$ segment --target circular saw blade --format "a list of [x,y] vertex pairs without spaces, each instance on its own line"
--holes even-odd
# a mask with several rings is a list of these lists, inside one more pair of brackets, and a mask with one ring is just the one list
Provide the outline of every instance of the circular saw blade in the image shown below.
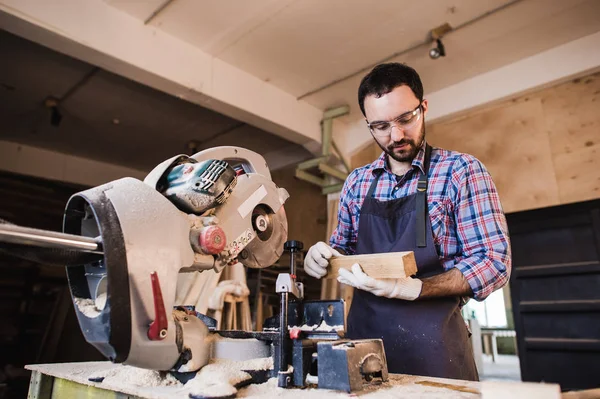
[[249,243],[239,258],[239,261],[246,266],[252,268],[263,268],[268,267],[275,263],[281,256],[283,252],[283,246],[287,239],[288,233],[288,228],[287,219],[284,207],[282,205],[276,213],[270,215],[273,229],[268,239],[262,241],[258,236]]

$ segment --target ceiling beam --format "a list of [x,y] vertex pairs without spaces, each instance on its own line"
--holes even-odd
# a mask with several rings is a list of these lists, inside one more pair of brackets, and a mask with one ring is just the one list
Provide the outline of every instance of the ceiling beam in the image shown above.
[[138,20],[103,1],[91,0],[62,0],[59,4],[47,1],[0,0],[0,28],[55,50],[117,74],[257,127],[295,143],[306,146],[321,142],[320,122],[322,117],[322,111],[270,84],[236,67],[211,56],[190,44],[149,25],[145,25]]
[[98,185],[124,177],[132,177],[143,180],[148,171],[142,171],[113,164],[93,160],[30,146],[0,140],[0,170],[26,175],[90,186]]

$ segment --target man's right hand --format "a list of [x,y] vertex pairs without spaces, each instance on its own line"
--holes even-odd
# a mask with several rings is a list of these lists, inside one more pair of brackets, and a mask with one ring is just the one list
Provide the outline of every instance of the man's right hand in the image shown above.
[[342,256],[342,254],[333,248],[323,242],[318,242],[309,249],[304,260],[304,269],[306,273],[315,278],[319,279],[327,274],[327,268],[329,264],[329,259],[333,256]]

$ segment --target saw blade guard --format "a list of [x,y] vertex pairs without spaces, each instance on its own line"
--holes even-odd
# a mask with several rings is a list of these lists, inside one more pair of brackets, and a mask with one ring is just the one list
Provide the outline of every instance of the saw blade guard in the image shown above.
[[271,179],[271,175],[266,162],[262,156],[252,151],[237,147],[214,147],[198,153],[191,157],[200,163],[211,159],[218,159],[226,162],[236,171],[237,179],[236,186],[229,195],[227,202],[216,208],[214,213],[227,236],[227,244],[222,255],[223,263],[216,262],[216,268],[224,266],[224,262],[236,260],[251,268],[264,268],[272,265],[280,258],[283,252],[283,245],[287,239],[288,228],[287,219],[283,205],[290,196],[286,190],[278,187]]
[[[226,265],[238,262],[252,268],[262,268],[270,266],[278,260],[283,251],[283,245],[287,239],[287,219],[283,205],[289,196],[286,190],[278,187],[271,179],[271,175],[266,162],[262,156],[252,151],[240,147],[224,146],[207,149],[191,156],[179,155],[162,162],[147,176],[144,182],[164,195],[180,210],[189,215],[192,225],[190,240],[197,254],[215,256],[214,264],[205,259],[197,261],[193,267],[183,271],[200,270],[213,267],[218,273]],[[219,245],[206,245],[207,237],[214,237],[219,241]],[[209,234],[208,229],[212,229],[219,234]]]
[[[125,178],[75,194],[69,201],[66,208],[63,229],[65,233],[101,238],[103,245],[103,260],[96,263],[67,267],[67,276],[78,320],[85,339],[112,361],[155,370],[168,370],[178,362],[180,354],[176,322],[170,315],[174,306],[177,277],[180,269],[194,264],[194,253],[189,242],[189,222],[186,215],[179,211],[171,202],[158,192],[137,179]],[[153,274],[159,287],[161,307],[166,313],[160,339],[152,339],[149,334],[150,325],[160,317],[156,305],[157,296],[153,286]]]

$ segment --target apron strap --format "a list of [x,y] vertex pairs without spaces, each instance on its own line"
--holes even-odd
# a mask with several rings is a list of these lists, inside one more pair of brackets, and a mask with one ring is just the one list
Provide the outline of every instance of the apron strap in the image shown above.
[[379,179],[383,171],[382,169],[377,169],[372,172],[375,177],[369,188],[368,192],[367,193],[366,198],[372,198],[373,195]]
[[[416,223],[417,247],[422,248],[427,247],[427,231],[426,227],[427,205],[427,196],[428,176],[432,147],[426,143],[424,162],[424,173],[420,173],[417,187],[416,210]],[[378,182],[383,170],[378,169],[372,172],[375,177],[369,188],[366,198],[372,198]]]
[[416,210],[416,223],[417,243],[417,247],[422,248],[427,247],[427,232],[426,227],[427,205],[427,197],[428,175],[432,148],[427,144],[426,144],[424,160],[424,173],[420,173],[417,187]]

